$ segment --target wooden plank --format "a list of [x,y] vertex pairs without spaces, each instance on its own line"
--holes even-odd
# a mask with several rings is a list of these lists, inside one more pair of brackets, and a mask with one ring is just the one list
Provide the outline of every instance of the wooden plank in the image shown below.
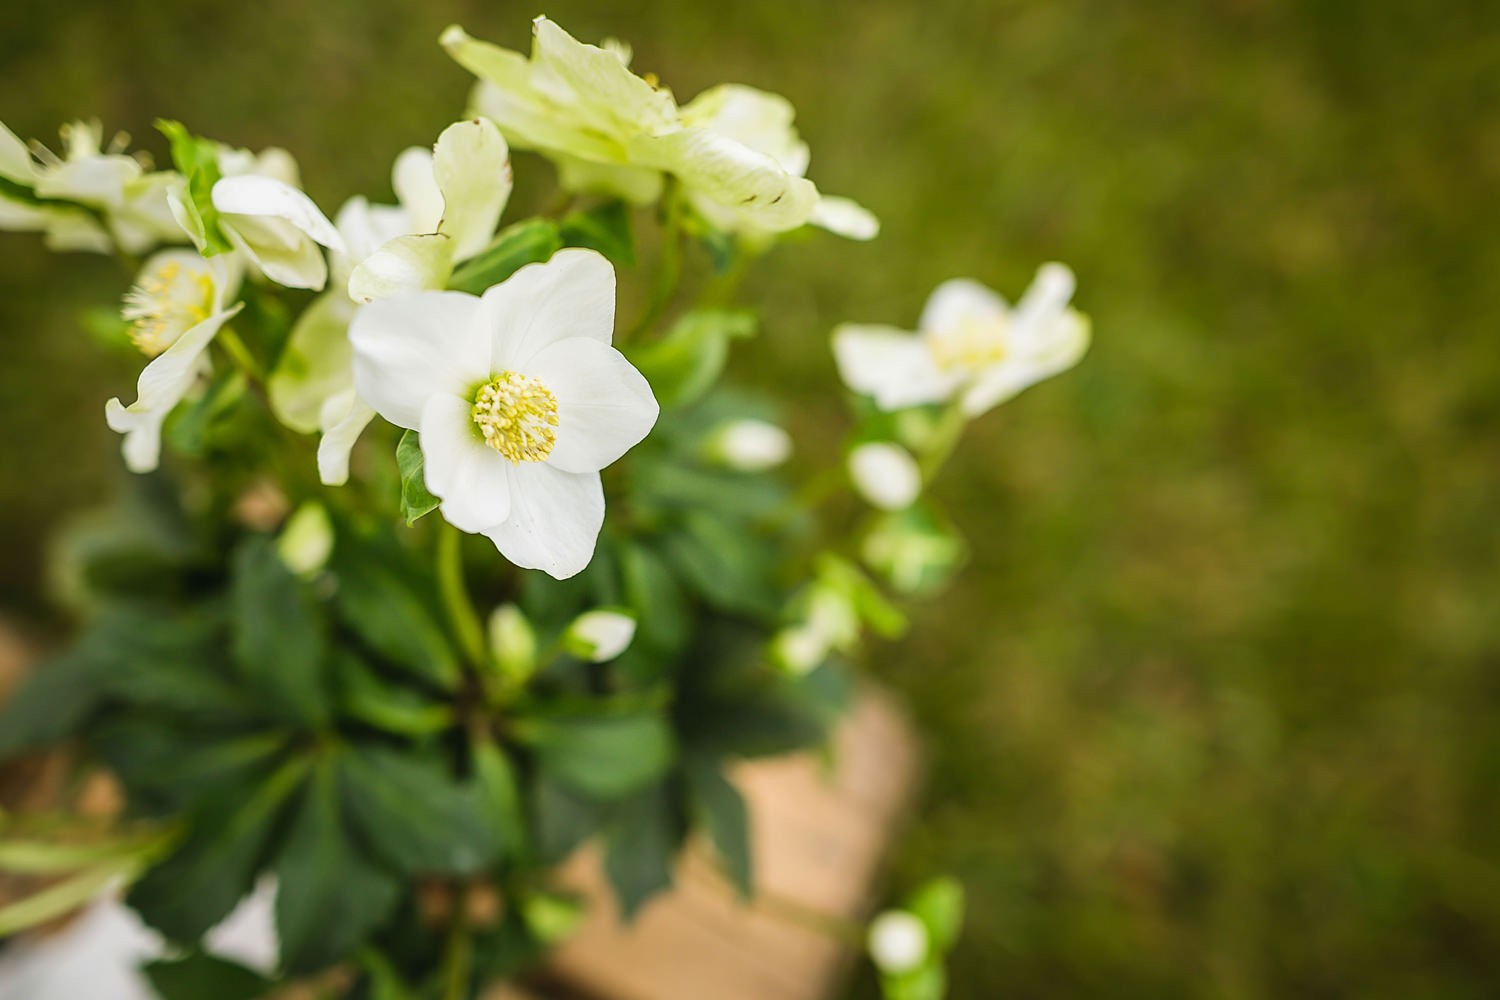
[[847,971],[853,948],[818,926],[819,922],[863,922],[871,903],[878,870],[915,791],[920,766],[917,744],[905,719],[887,695],[867,689],[834,737],[831,768],[821,758],[806,755],[742,764],[731,776],[749,803],[758,901],[746,907],[714,868],[705,848],[694,845],[682,860],[675,890],[648,905],[631,926],[622,926],[595,848],[582,851],[563,868],[564,882],[587,897],[589,914],[582,928],[559,949],[549,963],[548,976],[558,994],[615,1000],[821,1000],[833,994]]

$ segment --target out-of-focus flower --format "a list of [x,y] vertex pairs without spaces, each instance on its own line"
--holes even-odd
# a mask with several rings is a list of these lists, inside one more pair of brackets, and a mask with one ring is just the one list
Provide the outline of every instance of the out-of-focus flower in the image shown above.
[[564,648],[575,657],[591,662],[605,662],[619,656],[630,644],[636,632],[636,619],[627,613],[606,609],[598,609],[584,613],[574,619],[565,632],[562,640]]
[[374,413],[354,392],[348,327],[359,304],[402,291],[444,288],[454,265],[476,255],[491,240],[512,188],[508,149],[496,126],[484,119],[455,123],[443,131],[432,150],[413,146],[397,156],[391,177],[399,206],[371,205],[362,197],[351,198],[337,213],[335,225],[345,249],[332,255],[332,288],[304,311],[268,384],[272,406],[283,423],[302,433],[322,432],[317,458],[322,482],[333,486],[347,481],[350,450]]
[[875,632],[888,638],[898,635],[905,627],[905,617],[882,596],[873,583],[852,564],[835,556],[826,554],[819,559],[814,579],[793,598],[790,608],[791,623],[772,636],[769,648],[770,660],[793,674],[804,674],[823,664],[833,652],[850,652],[858,645],[862,626],[868,624]]
[[878,969],[889,975],[898,975],[909,972],[919,967],[927,960],[930,950],[929,934],[924,923],[914,914],[901,910],[890,910],[882,913],[871,923],[867,937],[867,947],[872,960]]
[[887,442],[871,442],[856,446],[849,454],[847,464],[851,479],[859,494],[872,505],[887,511],[900,510],[910,506],[920,494],[922,486],[922,475],[917,463],[910,453],[898,445]]
[[535,20],[532,57],[471,38],[457,25],[446,30],[440,40],[453,58],[481,79],[470,102],[475,112],[493,120],[515,147],[539,151],[557,160],[565,186],[615,195],[641,204],[655,200],[661,192],[663,173],[675,176],[689,196],[736,208],[737,218],[768,232],[783,232],[806,224],[820,205],[815,185],[771,155],[709,125],[708,105],[692,121],[667,90],[629,71],[629,52],[619,45],[595,46],[581,43],[544,16]]
[[0,183],[0,229],[44,232],[51,249],[141,254],[164,242],[182,242],[183,236],[168,206],[168,191],[181,184],[181,177],[170,171],[149,172],[140,157],[122,153],[129,138],[121,133],[105,148],[101,123],[77,121],[65,124],[60,131],[63,142],[61,156],[35,144],[36,160],[17,136],[0,124],[0,178],[10,184]]
[[[743,144],[747,148],[769,157],[794,177],[805,177],[811,153],[794,128],[794,107],[782,96],[741,85],[723,84],[703,92],[682,108],[682,121],[690,126],[703,128]],[[850,199],[820,194],[807,222],[848,238],[860,240],[873,239],[880,231],[877,217]],[[688,190],[688,199],[695,211],[718,230],[738,234],[753,243],[767,242],[775,233],[761,225],[754,213],[747,213],[738,205],[713,198],[699,191]]]
[[191,250],[165,250],[148,259],[134,287],[126,295],[122,315],[131,322],[131,339],[151,359],[137,380],[138,400],[126,408],[117,397],[106,403],[106,418],[110,428],[125,435],[123,454],[128,467],[139,474],[155,469],[159,463],[161,426],[170,412],[187,394],[207,362],[203,354],[223,325],[241,309],[241,303],[230,305],[240,286],[240,265],[234,255],[220,255],[206,260]]
[[335,539],[334,530],[326,508],[319,502],[310,500],[303,503],[288,519],[277,539],[277,552],[282,561],[294,574],[306,578],[314,576],[324,568],[332,551]]
[[523,682],[532,675],[537,666],[537,639],[532,626],[518,606],[514,604],[504,604],[493,611],[488,622],[488,638],[492,656],[508,680],[515,682]]
[[883,515],[875,520],[861,540],[860,553],[863,561],[897,591],[904,594],[920,594],[931,593],[946,584],[965,556],[965,543],[953,527],[930,510],[919,505],[908,509]]
[[407,292],[374,302],[359,310],[350,328],[356,389],[362,399],[393,424],[419,431],[427,489],[440,500],[441,515],[460,530],[487,535],[510,561],[564,579],[582,570],[591,560],[605,511],[599,472],[642,439],[654,424],[659,410],[648,383],[611,344],[614,318],[614,272],[607,260],[595,251],[568,248],[544,264],[529,265],[479,297],[459,292]]
[[926,303],[916,335],[886,326],[844,325],[834,331],[833,347],[841,377],[851,389],[872,396],[880,409],[893,410],[958,398],[965,416],[975,417],[1039,381],[1075,365],[1087,349],[1091,332],[1087,317],[1068,307],[1075,285],[1073,274],[1064,264],[1044,264],[1025,295],[1013,310],[995,293],[974,281],[956,278],[938,287]]
[[787,460],[792,450],[792,442],[789,434],[782,428],[766,421],[751,419],[738,419],[724,424],[709,435],[704,447],[707,457],[737,471],[757,472],[776,467]]

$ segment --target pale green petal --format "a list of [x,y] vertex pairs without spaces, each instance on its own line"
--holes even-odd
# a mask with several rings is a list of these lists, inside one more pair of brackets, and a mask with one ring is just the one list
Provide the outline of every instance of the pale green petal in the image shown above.
[[529,89],[511,89],[482,79],[470,94],[469,113],[490,119],[497,125],[514,148],[566,153],[586,159],[610,163],[624,163],[626,155],[623,143],[618,137],[612,137],[578,126],[567,109],[560,109],[547,98]]
[[280,218],[225,214],[220,217],[221,227],[233,245],[242,252],[270,280],[287,287],[320,291],[327,282],[327,266],[323,253],[315,243],[292,224]]
[[55,252],[89,252],[109,254],[115,249],[109,234],[94,217],[81,210],[61,209],[48,209],[44,242],[49,249]]
[[161,242],[183,243],[185,235],[169,202],[169,193],[185,184],[180,175],[169,170],[143,175],[125,186],[121,204],[108,214],[109,227],[121,249],[132,255],[143,254]]
[[323,246],[342,252],[344,248],[342,239],[333,225],[308,196],[287,182],[260,175],[245,175],[222,179],[213,186],[212,199],[214,206],[219,212],[230,215],[282,220]]
[[353,389],[352,348],[348,339],[348,325],[358,307],[338,288],[316,298],[300,316],[275,368],[268,378],[267,387],[271,406],[279,421],[301,433],[312,433],[320,428],[322,410],[328,399]]
[[0,123],[0,176],[29,187],[35,183],[37,168],[24,142],[2,123]]
[[40,171],[36,177],[35,191],[39,196],[77,202],[99,208],[112,208],[123,202],[125,186],[142,175],[140,164],[132,158],[124,156],[92,156],[85,159],[70,161]]
[[28,202],[10,199],[0,193],[0,230],[26,232],[43,230],[46,226],[49,214],[47,210]]
[[755,151],[770,156],[786,171],[798,176],[805,175],[810,159],[809,148],[800,139],[793,125],[795,111],[790,102],[780,95],[737,84],[722,84],[703,92],[682,108],[682,122],[685,126],[706,128],[737,141]]
[[168,190],[166,195],[169,209],[175,221],[200,253],[206,248],[206,227],[200,214],[184,187],[177,187]]
[[392,185],[406,217],[402,234],[436,232],[443,216],[444,199],[435,177],[433,149],[412,146],[399,154],[393,166]]
[[376,412],[359,398],[351,385],[348,391],[327,399],[320,416],[320,423],[324,430],[318,446],[317,458],[320,480],[324,485],[334,486],[346,484],[348,478],[350,453],[359,436],[374,417]]
[[418,234],[399,237],[386,243],[354,268],[349,280],[348,297],[357,302],[364,303],[403,292],[441,289],[445,287],[452,270],[453,241],[443,234]]
[[964,393],[961,402],[965,414],[972,419],[1044,379],[1073,367],[1086,353],[1091,337],[1091,324],[1087,316],[1072,309],[1067,309],[1046,328],[1034,350],[1024,355],[1008,359],[986,370]]
[[660,199],[665,177],[660,170],[586,160],[564,153],[549,151],[546,155],[557,166],[560,186],[569,192],[619,198],[631,204],[647,205]]
[[512,180],[508,148],[498,128],[489,119],[477,118],[449,126],[439,137],[435,146],[431,168],[443,203],[440,231],[452,240],[451,259],[456,262],[465,260],[482,250],[491,240],[512,189]]
[[555,23],[543,16],[534,20],[533,79],[536,88],[561,102],[568,101],[569,108],[606,131],[643,129],[649,131],[672,126],[677,120],[677,109],[670,94],[656,89],[630,71],[618,52],[579,42]]
[[848,239],[867,241],[877,237],[881,224],[875,215],[851,199],[835,196],[822,195],[808,220],[811,224]]
[[780,232],[806,224],[819,198],[813,183],[787,172],[773,158],[708,129],[686,128],[657,136],[643,135],[631,142],[633,162],[657,167],[678,176],[686,188],[742,213],[757,226]]

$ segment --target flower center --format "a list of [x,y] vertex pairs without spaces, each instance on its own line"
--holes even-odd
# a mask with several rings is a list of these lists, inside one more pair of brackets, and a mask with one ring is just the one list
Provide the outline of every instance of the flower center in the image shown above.
[[205,270],[184,266],[180,261],[166,261],[143,274],[136,284],[123,298],[122,317],[131,323],[130,339],[143,353],[151,357],[161,354],[189,329],[208,318],[212,310],[213,286],[210,274]]
[[1000,362],[1007,356],[1010,324],[1007,317],[990,320],[965,319],[953,327],[927,334],[927,345],[938,368],[944,371],[975,373]]
[[502,371],[479,389],[474,400],[472,416],[487,444],[513,463],[542,461],[550,454],[555,444],[558,421],[558,405],[555,395],[537,378],[514,372]]

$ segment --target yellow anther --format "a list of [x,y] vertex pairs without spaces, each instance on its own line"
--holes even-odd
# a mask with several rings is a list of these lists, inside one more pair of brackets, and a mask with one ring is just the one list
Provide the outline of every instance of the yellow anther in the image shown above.
[[210,274],[205,269],[185,267],[178,260],[168,260],[144,273],[123,299],[122,317],[131,323],[130,338],[145,355],[153,357],[165,351],[186,331],[209,317],[213,302],[213,284]]
[[926,333],[926,343],[938,368],[944,371],[974,373],[1003,361],[1008,354],[1009,320],[1003,318],[984,320],[967,319],[948,329]]
[[555,395],[537,378],[514,372],[502,371],[479,389],[473,403],[472,416],[487,444],[513,463],[542,461],[550,454],[555,444],[558,421],[558,405]]

